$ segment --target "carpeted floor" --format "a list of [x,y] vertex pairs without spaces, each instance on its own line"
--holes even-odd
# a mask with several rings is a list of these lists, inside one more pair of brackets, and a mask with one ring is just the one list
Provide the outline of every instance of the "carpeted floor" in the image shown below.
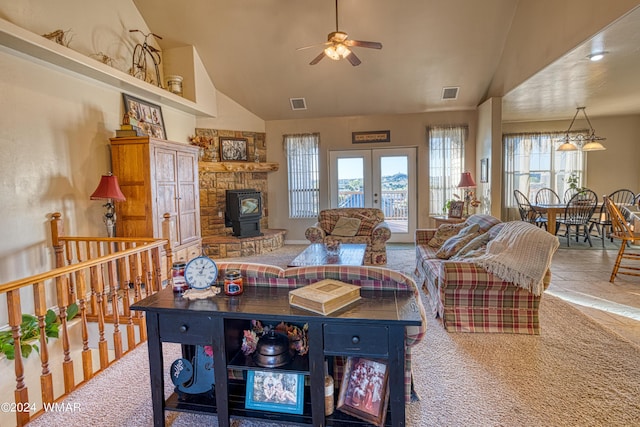
[[[544,295],[540,311],[542,331],[540,336],[447,333],[435,319],[430,319],[425,338],[415,347],[413,354],[416,389],[422,399],[408,406],[407,421],[410,426],[621,426],[639,425],[640,417],[640,349],[551,295]],[[80,404],[80,411],[63,413],[48,413],[33,421],[29,426],[152,426],[146,345],[141,346],[68,397],[65,402]],[[389,266],[405,272],[413,271],[414,250],[412,246],[389,247]],[[167,426],[218,425],[215,416],[170,413],[166,414]],[[284,250],[252,260],[280,265],[290,260],[302,247],[288,246]],[[179,356],[179,346],[164,345],[166,366]],[[261,426],[266,424],[242,420],[238,426]],[[172,387],[168,384],[164,392],[170,393]]]

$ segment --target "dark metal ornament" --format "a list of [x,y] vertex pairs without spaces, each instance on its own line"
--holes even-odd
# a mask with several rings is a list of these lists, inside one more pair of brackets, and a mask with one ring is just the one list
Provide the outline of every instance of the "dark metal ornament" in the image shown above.
[[290,347],[289,340],[286,335],[271,329],[270,331],[259,338],[256,348],[256,350],[253,354],[253,359],[257,366],[268,368],[272,368],[284,366],[290,362],[292,357]]

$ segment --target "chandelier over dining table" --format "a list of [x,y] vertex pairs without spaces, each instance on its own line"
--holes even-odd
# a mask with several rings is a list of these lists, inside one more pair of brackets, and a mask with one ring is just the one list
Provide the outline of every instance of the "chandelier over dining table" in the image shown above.
[[[576,112],[571,122],[569,127],[565,133],[564,142],[557,149],[557,151],[575,151],[579,149],[583,151],[596,151],[607,150],[600,141],[606,140],[606,138],[600,137],[595,134],[595,131],[585,111],[586,107],[577,107]],[[588,134],[586,135],[582,133],[570,133],[577,116],[580,112],[582,112],[589,126]]]

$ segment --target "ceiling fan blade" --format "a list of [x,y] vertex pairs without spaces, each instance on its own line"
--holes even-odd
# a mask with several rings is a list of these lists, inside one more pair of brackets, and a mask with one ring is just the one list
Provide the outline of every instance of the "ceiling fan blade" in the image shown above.
[[321,46],[325,46],[331,44],[331,42],[325,42],[323,43],[319,43],[312,45],[296,48],[297,51]]
[[347,40],[343,43],[349,46],[353,46],[360,47],[378,49],[382,49],[382,43],[378,42],[365,41],[353,40]]
[[354,66],[357,66],[361,64],[361,60],[352,52],[345,58]]
[[314,65],[318,63],[322,59],[326,56],[324,52],[324,51],[321,53],[308,64],[310,65]]

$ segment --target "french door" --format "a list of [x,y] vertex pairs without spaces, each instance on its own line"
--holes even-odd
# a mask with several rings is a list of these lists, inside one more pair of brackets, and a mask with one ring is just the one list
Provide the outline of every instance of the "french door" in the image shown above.
[[415,182],[416,152],[415,148],[392,148],[388,149],[330,151],[329,160],[330,207],[334,208],[343,207],[371,207],[380,208],[383,212],[392,232],[391,242],[413,242],[416,222],[416,191]]

